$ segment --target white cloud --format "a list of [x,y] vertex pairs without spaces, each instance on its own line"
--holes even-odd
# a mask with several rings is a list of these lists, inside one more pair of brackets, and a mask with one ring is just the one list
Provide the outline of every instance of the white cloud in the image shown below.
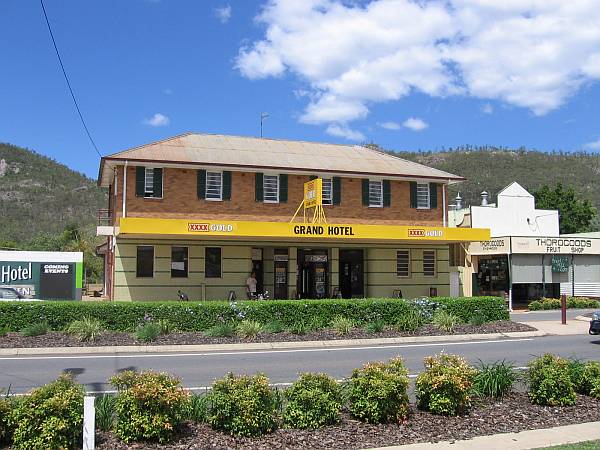
[[382,128],[390,130],[398,130],[402,127],[401,126],[399,123],[391,121],[386,122],[380,123],[378,125]]
[[493,106],[489,103],[485,103],[482,107],[481,109],[483,113],[488,114],[493,114],[494,110]]
[[354,130],[342,125],[336,124],[332,124],[327,127],[326,132],[330,135],[338,137],[342,137],[348,140],[355,141],[365,141],[365,136],[361,132]]
[[366,2],[335,0],[268,0],[256,21],[266,28],[262,38],[240,49],[235,66],[249,79],[278,77],[288,73],[300,79],[311,93],[306,99],[307,105],[300,121],[317,124],[343,124],[366,118],[371,106],[379,102],[397,101],[415,91],[434,97],[461,95],[496,101],[528,109],[539,116],[561,107],[583,84],[600,80],[600,11],[597,0],[438,0],[424,1],[402,0],[373,0]]
[[584,147],[585,148],[589,150],[600,150],[600,137],[598,140],[591,142],[585,144]]
[[170,124],[170,118],[160,113],[156,113],[151,117],[143,120],[142,122],[143,124],[151,126],[156,127],[166,126]]
[[230,5],[225,6],[217,8],[216,7],[214,11],[216,16],[220,21],[223,24],[227,23],[231,17],[232,9]]
[[409,117],[411,118],[409,118],[403,122],[402,126],[411,130],[414,131],[418,132],[428,128],[429,125],[426,122],[419,118]]

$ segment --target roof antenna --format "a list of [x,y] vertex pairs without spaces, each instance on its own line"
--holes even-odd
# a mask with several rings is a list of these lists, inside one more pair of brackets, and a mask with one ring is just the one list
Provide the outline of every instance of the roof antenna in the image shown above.
[[265,112],[261,112],[260,117],[260,138],[264,137],[263,136],[263,120],[269,117],[269,114]]

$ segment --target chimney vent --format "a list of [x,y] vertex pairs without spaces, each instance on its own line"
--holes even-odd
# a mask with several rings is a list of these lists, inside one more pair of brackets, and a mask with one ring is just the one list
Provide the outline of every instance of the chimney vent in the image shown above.
[[481,206],[488,206],[488,193],[487,191],[483,191],[481,194]]
[[459,192],[455,199],[455,201],[456,209],[458,210],[462,209],[463,205],[462,204],[462,198]]

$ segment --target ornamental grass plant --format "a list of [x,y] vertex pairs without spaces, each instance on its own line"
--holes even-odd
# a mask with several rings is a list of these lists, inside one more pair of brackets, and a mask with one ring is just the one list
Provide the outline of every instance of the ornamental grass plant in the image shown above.
[[352,330],[354,328],[355,324],[353,320],[343,316],[339,315],[334,317],[331,323],[331,327],[337,334],[341,335],[345,335],[349,334]]
[[238,324],[236,328],[236,332],[237,336],[244,339],[248,339],[257,337],[263,330],[263,326],[260,322],[252,320],[245,319]]
[[482,396],[497,398],[503,397],[511,391],[517,379],[517,375],[513,365],[503,360],[492,363],[488,363],[480,362],[475,376],[473,382],[475,392]]
[[38,322],[25,327],[21,330],[21,334],[25,337],[34,337],[43,335],[47,334],[50,329],[47,322]]
[[440,309],[435,312],[433,316],[432,323],[439,329],[445,332],[449,333],[453,332],[455,327],[460,323],[460,318],[453,314],[443,309]]
[[94,341],[105,331],[105,327],[99,319],[91,317],[85,317],[81,319],[74,321],[67,327],[66,332],[77,337],[81,341]]

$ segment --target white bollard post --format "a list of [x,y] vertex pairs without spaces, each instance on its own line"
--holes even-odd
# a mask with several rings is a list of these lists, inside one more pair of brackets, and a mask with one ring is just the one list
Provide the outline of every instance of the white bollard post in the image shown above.
[[84,407],[83,430],[83,450],[95,450],[95,408],[94,404],[95,398],[94,396],[84,396]]

